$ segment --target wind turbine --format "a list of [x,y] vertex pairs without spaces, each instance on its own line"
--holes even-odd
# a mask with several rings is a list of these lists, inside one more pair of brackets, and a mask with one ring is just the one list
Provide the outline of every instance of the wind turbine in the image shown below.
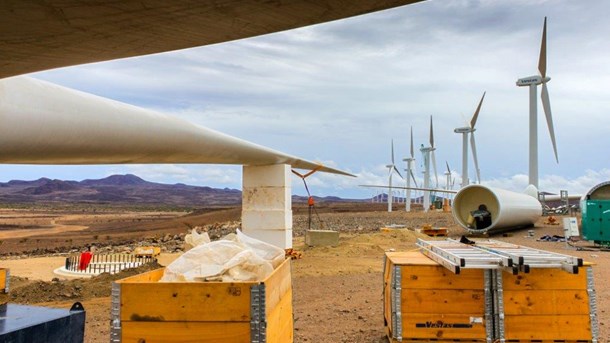
[[461,187],[465,187],[469,184],[468,163],[468,136],[470,133],[470,141],[473,157],[477,178],[478,183],[480,184],[480,173],[476,151],[476,146],[474,134],[476,122],[486,93],[485,91],[474,114],[468,126],[454,129],[454,132],[462,134],[462,183]]
[[412,178],[416,188],[418,186],[414,175],[413,168],[413,163],[415,160],[414,154],[413,133],[412,127],[411,126],[410,149],[410,157],[402,160],[407,163],[407,169],[405,169],[406,174],[406,184],[405,207],[406,212],[410,212],[411,206],[411,191],[410,186],[411,188],[410,182]]
[[546,23],[547,19],[545,16],[538,68],[540,75],[531,76],[518,79],[516,85],[520,87],[529,86],[529,93],[530,97],[529,102],[529,184],[535,186],[538,190],[538,149],[537,126],[537,104],[536,100],[537,92],[537,86],[542,84],[541,99],[554,152],[557,163],[559,164],[555,137],[548,91],[546,84],[550,81],[550,77],[546,77]]
[[452,173],[449,166],[447,160],[446,162],[447,172],[445,172],[446,180],[446,190],[451,190],[452,188]]
[[[430,184],[430,163],[432,159],[432,165],[433,165],[436,183],[435,188],[438,188],[438,177],[437,170],[436,166],[434,141],[433,128],[433,119],[431,115],[430,120],[430,147],[425,147],[423,146],[419,149],[422,153],[424,161],[424,189],[431,189]],[[430,204],[430,190],[424,190],[424,211],[428,211]]]
[[388,187],[388,212],[392,212],[392,177],[394,172],[395,172],[402,178],[403,178],[399,171],[395,165],[394,151],[393,140],[391,140],[391,164],[386,165],[386,166],[389,170]]

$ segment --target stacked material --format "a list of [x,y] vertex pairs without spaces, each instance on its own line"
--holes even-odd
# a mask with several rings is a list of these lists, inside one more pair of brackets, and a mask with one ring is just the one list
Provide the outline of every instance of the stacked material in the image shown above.
[[592,267],[576,257],[490,240],[475,240],[465,244],[454,240],[438,241],[428,241],[418,240],[421,252],[386,252],[384,272],[384,288],[386,331],[391,342],[433,339],[438,342],[448,342],[456,339],[483,342],[528,341],[573,341],[596,342],[599,337]]
[[237,230],[236,234],[230,234],[220,240],[210,242],[207,233],[199,234],[195,231],[184,240],[193,247],[169,265],[168,265],[160,282],[221,281],[225,282],[242,281],[256,281],[265,279],[284,261],[285,255],[284,250],[269,244],[252,238]]

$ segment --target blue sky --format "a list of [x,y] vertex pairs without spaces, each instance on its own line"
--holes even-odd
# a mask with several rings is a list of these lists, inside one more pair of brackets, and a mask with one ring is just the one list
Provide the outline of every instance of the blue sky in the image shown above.
[[[520,191],[527,185],[528,137],[528,89],[514,86],[518,78],[536,74],[543,18],[548,15],[548,83],[558,145],[559,165],[555,162],[546,125],[539,103],[539,141],[540,189],[553,192],[564,189],[581,194],[599,182],[610,180],[608,132],[610,127],[610,46],[606,43],[610,33],[610,2],[602,0],[578,1],[435,0],[335,22],[238,41],[154,55],[46,71],[32,76],[76,89],[169,114],[297,156],[326,163],[359,175],[357,179],[315,173],[309,180],[313,194],[365,198],[376,193],[357,184],[386,184],[390,149],[390,139],[394,138],[397,162],[408,155],[409,129],[413,126],[416,146],[427,142],[429,115],[434,116],[436,157],[440,174],[447,160],[458,180],[461,169],[461,136],[452,131],[470,119],[483,92],[488,91],[477,124],[478,155],[483,183]],[[4,165],[1,181],[44,177],[78,180],[131,172],[151,181],[236,188],[242,187],[240,166],[194,165],[22,166]],[[304,194],[300,179],[293,180],[294,194]],[[421,155],[416,151],[419,179]],[[470,162],[471,180],[475,176]]]

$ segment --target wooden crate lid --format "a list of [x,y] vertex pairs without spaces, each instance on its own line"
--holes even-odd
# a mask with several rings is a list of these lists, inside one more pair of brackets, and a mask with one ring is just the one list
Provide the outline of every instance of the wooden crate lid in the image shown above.
[[435,266],[440,264],[430,259],[418,251],[407,251],[405,252],[386,252],[386,256],[392,264],[397,265],[414,265]]

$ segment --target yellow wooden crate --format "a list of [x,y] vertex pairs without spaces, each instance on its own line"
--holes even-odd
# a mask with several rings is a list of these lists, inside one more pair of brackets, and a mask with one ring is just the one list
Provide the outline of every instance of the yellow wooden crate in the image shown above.
[[532,268],[529,273],[514,275],[505,272],[497,275],[496,288],[503,291],[497,293],[497,301],[503,305],[500,309],[497,319],[499,327],[497,335],[500,339],[520,341],[552,341],[557,340],[590,342],[598,339],[595,292],[593,282],[592,266],[585,266],[580,269],[578,274],[572,274],[559,269],[538,269]]
[[266,280],[256,282],[157,282],[162,277],[164,269],[159,269],[120,280],[113,284],[112,323],[111,342],[206,342],[243,343],[247,342],[290,343],[293,339],[292,290],[291,280],[290,260],[286,259]]
[[387,252],[384,261],[384,315],[386,332],[391,342],[421,341],[432,340],[439,342],[459,341],[484,342],[493,336],[491,293],[490,289],[491,279],[490,271],[471,269],[463,269],[459,275],[455,274],[418,252]]
[[9,269],[1,268],[0,269],[0,305],[5,305],[8,301],[9,282],[10,276]]

